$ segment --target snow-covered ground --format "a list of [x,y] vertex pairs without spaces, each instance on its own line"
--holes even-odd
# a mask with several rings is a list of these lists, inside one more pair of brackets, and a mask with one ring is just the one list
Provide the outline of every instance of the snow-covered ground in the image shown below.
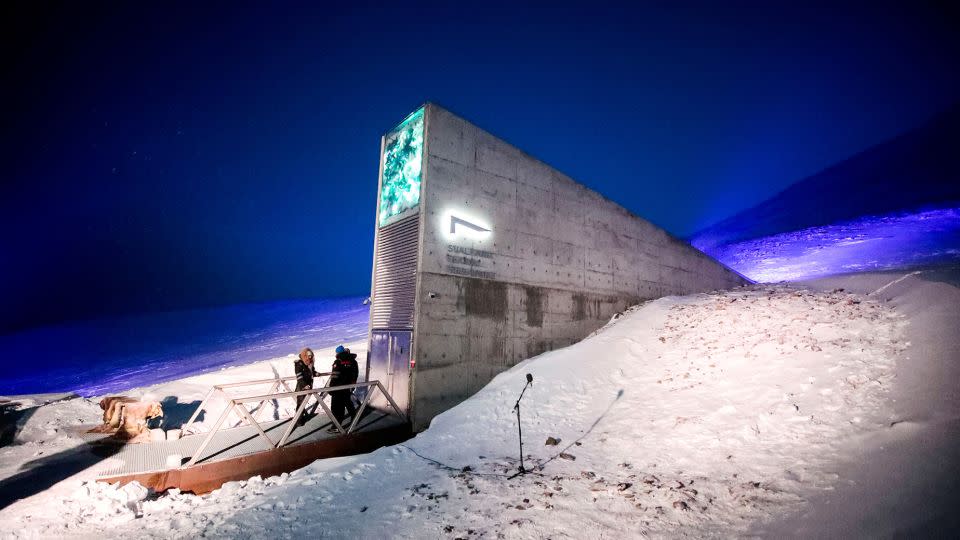
[[134,387],[175,380],[228,366],[241,366],[286,354],[304,347],[329,347],[341,342],[361,340],[367,335],[369,310],[360,297],[282,301],[170,312],[151,313],[50,326],[0,336],[0,395],[57,392],[73,392],[82,396],[93,396],[119,392]]
[[[129,503],[144,496],[135,486],[119,489],[88,481],[95,465],[0,511],[0,535],[14,537],[131,535],[165,537],[464,537],[564,537],[806,535],[869,530],[882,535],[943,522],[943,499],[923,489],[953,466],[957,460],[910,465],[898,462],[914,448],[936,451],[944,446],[917,444],[917,437],[947,433],[958,417],[954,335],[946,330],[960,315],[960,288],[933,276],[901,273],[845,277],[847,285],[817,282],[799,286],[758,286],[721,293],[659,299],[633,309],[581,343],[531,359],[498,376],[474,397],[436,418],[429,429],[406,443],[359,456],[322,460],[287,476],[230,483],[206,496],[171,493],[142,501],[143,518],[136,519]],[[57,447],[59,438],[80,442],[61,426],[76,421],[95,421],[97,406],[81,398],[39,407],[19,436],[34,453]],[[852,466],[892,445],[909,451],[882,455],[909,478],[911,466],[928,475],[905,497],[863,489],[882,481],[886,471]],[[158,397],[174,394],[181,404],[198,400],[211,382],[250,376],[244,367],[135,392]],[[517,467],[516,419],[511,408],[528,372],[535,378],[523,401],[524,442],[531,475],[508,479]],[[26,458],[15,446],[1,449],[5,477],[24,465]],[[835,495],[842,493],[861,499],[847,502],[856,511],[837,517]],[[876,517],[883,496],[899,505],[901,513]],[[269,363],[261,363],[257,373],[273,374]],[[280,372],[293,358],[272,362]],[[558,446],[545,446],[546,437],[561,439]],[[0,479],[0,494],[10,484]]]
[[708,237],[695,239],[693,245],[755,282],[772,282],[806,280],[837,274],[890,270],[960,261],[960,208],[943,208],[913,212],[902,212],[879,216],[865,216],[852,220],[824,226],[818,226],[720,245],[713,244]]
[[[90,447],[81,435],[83,431],[101,422],[102,410],[98,407],[99,397],[82,398],[72,394],[43,394],[0,399],[4,415],[5,439],[0,447],[0,509],[18,498],[36,493],[72,476],[74,481],[85,481],[96,477],[98,471],[108,463]],[[296,354],[292,353],[282,357],[237,367],[229,367],[195,376],[150,386],[125,390],[122,394],[144,400],[160,401],[165,411],[161,422],[151,422],[152,428],[179,429],[196,409],[214,384],[224,384],[292,376]],[[205,412],[191,428],[191,432],[206,431],[222,412],[227,402],[222,395],[215,395],[205,406]],[[264,404],[266,417],[276,414],[283,416],[292,414],[294,405],[291,399],[275,404],[271,402]],[[315,349],[317,371],[329,371],[334,355],[334,348]],[[361,373],[365,373],[366,341],[345,343],[353,352],[357,352]],[[229,391],[243,393],[268,390],[269,384]],[[238,419],[230,417],[229,422],[237,423]],[[67,487],[69,481],[56,488]]]

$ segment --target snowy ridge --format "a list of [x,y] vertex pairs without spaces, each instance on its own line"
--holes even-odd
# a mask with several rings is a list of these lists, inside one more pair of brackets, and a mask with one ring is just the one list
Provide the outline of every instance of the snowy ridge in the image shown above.
[[[627,313],[604,331],[573,346],[531,359],[500,375],[469,400],[434,419],[430,428],[404,445],[384,448],[367,455],[318,461],[287,476],[231,483],[203,498],[175,493],[142,502],[143,518],[135,521],[130,506],[142,496],[68,480],[63,489],[46,492],[4,509],[0,534],[15,537],[71,532],[85,537],[110,532],[160,537],[280,537],[316,535],[338,537],[596,537],[600,535],[725,537],[746,533],[752,526],[800,509],[807,493],[831,489],[837,480],[833,463],[844,458],[844,443],[873,432],[888,430],[898,420],[886,397],[896,363],[907,345],[903,337],[905,319],[880,300],[839,291],[822,293],[782,286],[745,288],[723,293],[659,299]],[[523,402],[524,441],[534,473],[510,480],[506,476],[516,470],[516,420],[511,408],[529,371],[535,379]],[[547,436],[560,439],[559,446],[544,446]],[[50,516],[50,503],[62,510]]]

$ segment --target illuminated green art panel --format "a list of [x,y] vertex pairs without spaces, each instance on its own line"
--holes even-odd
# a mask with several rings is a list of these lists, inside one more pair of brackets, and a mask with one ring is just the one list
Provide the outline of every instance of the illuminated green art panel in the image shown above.
[[391,218],[417,206],[420,198],[422,155],[423,151],[424,109],[420,108],[406,119],[386,136],[384,145],[383,172],[379,205],[379,225],[381,226],[389,222]]

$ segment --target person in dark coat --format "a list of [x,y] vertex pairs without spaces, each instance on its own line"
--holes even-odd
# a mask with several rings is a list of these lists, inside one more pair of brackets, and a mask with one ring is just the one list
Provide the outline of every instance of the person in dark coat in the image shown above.
[[[337,347],[328,386],[338,386],[357,383],[358,373],[357,355],[341,345]],[[347,418],[353,416],[356,412],[352,399],[353,389],[337,390],[331,392],[331,401],[332,411],[337,420],[342,423]]]
[[[307,390],[313,388],[314,377],[319,375],[314,368],[314,352],[309,348],[304,348],[299,354],[299,358],[295,363],[295,372],[297,380],[295,391]],[[309,396],[302,395],[296,398],[297,408],[298,410],[302,402]],[[307,416],[305,412],[297,422],[301,425],[306,423]]]

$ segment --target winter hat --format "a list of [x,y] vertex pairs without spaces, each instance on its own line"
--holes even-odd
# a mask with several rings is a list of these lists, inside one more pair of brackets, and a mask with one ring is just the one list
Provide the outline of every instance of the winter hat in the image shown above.
[[336,352],[338,354],[345,352],[345,348],[341,345],[339,345],[336,349],[335,353]]

